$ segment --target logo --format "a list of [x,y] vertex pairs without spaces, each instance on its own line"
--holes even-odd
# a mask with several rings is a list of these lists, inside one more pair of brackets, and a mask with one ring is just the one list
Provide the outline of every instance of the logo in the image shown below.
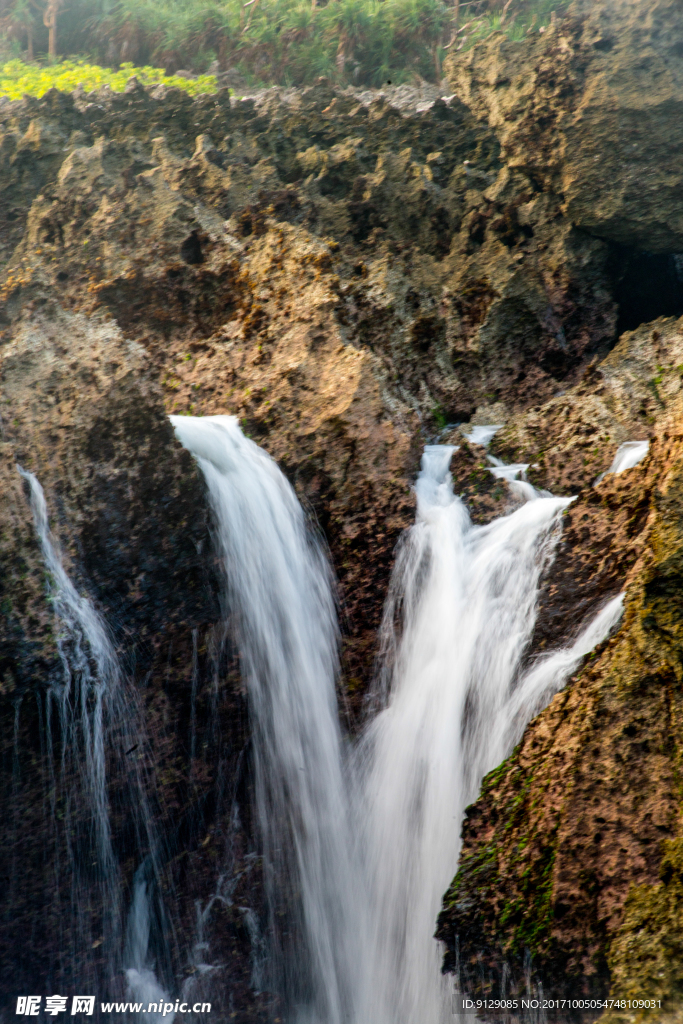
[[[38,1016],[41,1008],[42,996],[20,996],[17,998],[16,1015]],[[90,1016],[94,1014],[95,996],[75,995],[72,1000],[71,1007],[71,1015],[82,1014]],[[54,1017],[61,1013],[66,1013],[68,1001],[68,996],[52,995],[45,998],[45,1013]]]

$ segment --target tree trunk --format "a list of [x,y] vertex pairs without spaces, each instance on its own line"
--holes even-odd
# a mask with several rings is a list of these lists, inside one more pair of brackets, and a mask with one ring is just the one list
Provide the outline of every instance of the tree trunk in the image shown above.
[[27,28],[27,57],[29,62],[33,62],[34,58],[33,33],[32,26],[29,25]]
[[345,42],[343,35],[339,42],[335,62],[338,75],[343,78],[346,61]]
[[44,25],[49,29],[48,52],[50,58],[56,58],[57,54],[57,13],[59,0],[48,0],[48,5],[43,17]]
[[442,72],[441,63],[439,55],[439,44],[438,42],[434,44],[433,53],[433,59],[435,71],[436,81],[438,83],[440,83],[442,79]]

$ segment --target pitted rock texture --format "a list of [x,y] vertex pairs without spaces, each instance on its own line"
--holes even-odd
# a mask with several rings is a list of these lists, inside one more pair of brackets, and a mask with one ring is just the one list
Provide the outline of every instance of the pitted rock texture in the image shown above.
[[[205,978],[206,990],[229,991],[239,1020],[259,1020],[281,1011],[250,980],[254,921],[264,925],[258,851],[249,811],[249,726],[233,650],[222,642],[204,488],[191,461],[174,442],[165,414],[235,414],[247,432],[277,459],[326,538],[338,578],[343,634],[343,702],[351,729],[362,721],[395,542],[415,514],[411,487],[424,441],[452,439],[458,423],[508,423],[490,450],[532,463],[530,474],[539,485],[581,493],[567,515],[555,573],[544,585],[534,649],[545,650],[568,636],[602,600],[629,584],[628,642],[634,674],[658,648],[641,649],[631,626],[646,572],[669,579],[647,553],[678,456],[662,417],[675,415],[680,336],[675,320],[659,321],[624,337],[611,356],[626,297],[643,259],[656,279],[659,257],[678,252],[676,170],[663,183],[644,154],[644,188],[631,188],[609,152],[615,202],[605,195],[590,216],[561,131],[582,103],[589,110],[595,74],[623,51],[587,42],[597,15],[577,8],[568,22],[510,52],[498,37],[455,60],[450,73],[457,96],[335,90],[323,80],[307,91],[272,89],[238,102],[224,92],[199,98],[130,83],[125,94],[59,95],[0,106],[0,355],[3,359],[3,574],[3,778],[10,780],[19,750],[24,865],[35,881],[12,875],[17,832],[7,832],[2,870],[12,881],[3,964],[9,986],[12,949],[22,931],[35,936],[21,968],[26,983],[59,961],[40,911],[46,766],[40,742],[46,682],[57,665],[52,621],[26,499],[13,465],[19,458],[45,485],[52,525],[75,580],[116,623],[116,641],[141,695],[159,761],[160,823],[169,836],[166,884],[182,930],[191,931],[195,900],[207,906],[219,864],[241,879],[231,907],[217,903],[208,941],[229,974]],[[624,887],[595,903],[610,865],[568,832],[582,867],[568,884],[577,909],[567,920],[575,951],[548,923],[550,865],[561,808],[583,813],[592,790],[569,789],[564,770],[553,783],[556,802],[532,830],[523,819],[518,843],[528,847],[539,899],[508,940],[504,900],[486,861],[487,889],[468,888],[464,960],[513,958],[534,942],[540,968],[602,991],[629,952],[626,938],[611,962],[604,927],[619,929],[629,878],[656,888],[659,853],[643,853],[632,805]],[[485,452],[458,436],[453,466],[456,486],[480,521],[513,506],[508,491],[487,472]],[[652,777],[644,842],[659,825],[672,837],[670,761],[648,762]],[[632,432],[655,441],[649,460],[622,477],[592,483]],[[588,672],[554,702],[569,701],[566,750],[583,752],[581,730],[592,728],[579,695],[599,677]],[[628,309],[637,323],[671,310],[645,277],[651,317],[638,299]],[[508,847],[494,877],[527,895]],[[188,770],[190,698],[195,681],[198,756]],[[662,2],[642,22],[657,53],[656,28],[671,9]],[[478,863],[480,832],[467,834],[463,864]],[[610,89],[639,70],[624,60],[610,71]],[[535,724],[522,743],[530,766],[536,756]],[[660,125],[651,109],[642,121],[657,143]],[[677,263],[673,259],[668,304],[677,306]],[[491,788],[487,783],[478,814],[489,821]],[[123,874],[129,886],[136,863],[124,850]],[[442,925],[448,943],[460,922],[450,915]],[[115,826],[131,833],[123,799]],[[630,16],[643,8],[622,0],[614,7]],[[609,123],[612,100],[595,103]],[[624,801],[638,796],[627,778]],[[600,683],[589,697],[600,708]]]
[[500,32],[464,55],[449,59],[445,69],[457,95],[495,130],[507,165],[562,197],[562,210],[573,224],[602,238],[650,252],[683,252],[682,179],[679,154],[682,145],[683,73],[679,56],[683,34],[683,12],[676,0],[617,0],[609,5],[577,0],[564,18],[543,35],[534,34],[522,45],[511,43]]
[[[460,981],[471,994],[495,996],[503,982],[519,994],[526,994],[529,961],[546,997],[642,998],[652,988],[670,1011],[681,980],[664,953],[679,949],[680,930],[672,907],[680,884],[677,767],[681,739],[679,703],[682,667],[678,639],[679,496],[683,449],[680,361],[683,323],[657,321],[623,337],[616,348],[564,396],[520,415],[495,437],[490,447],[514,461],[538,460],[528,476],[560,493],[579,492],[565,513],[555,561],[543,581],[533,653],[556,646],[562,636],[568,641],[607,599],[626,589],[626,611],[619,629],[528,728],[516,751],[484,781],[480,798],[467,810],[459,870],[445,898],[437,934],[447,945],[445,969],[460,970]],[[620,441],[649,437],[651,451],[639,465],[618,475],[595,476],[608,468]],[[487,517],[486,501],[474,493],[475,510]]]
[[[493,439],[489,449],[505,461],[528,463],[527,478],[538,487],[556,494],[576,495],[576,501],[564,512],[562,533],[553,566],[542,582],[539,613],[533,647],[540,650],[573,636],[602,603],[622,590],[644,542],[644,528],[653,491],[639,468],[615,476],[608,471],[622,442],[650,439],[680,401],[683,359],[683,322],[670,319],[642,325],[637,331],[627,332],[603,362],[588,366],[580,382],[564,394],[511,419]],[[645,471],[649,465],[649,455],[641,465]],[[476,510],[478,497],[472,496]]]
[[[218,584],[209,561],[209,517],[199,475],[189,455],[179,446],[163,413],[160,389],[149,381],[148,356],[139,344],[124,339],[112,321],[92,322],[83,316],[65,313],[57,307],[17,325],[12,341],[3,348],[0,363],[4,427],[3,444],[8,476],[16,475],[15,463],[37,475],[58,514],[57,536],[61,527],[70,546],[76,572],[82,571],[116,627],[122,653],[145,671],[154,646],[178,622],[195,625],[202,619],[216,620],[219,615],[215,594]],[[158,582],[165,577],[168,591],[161,597]]]
[[[577,227],[615,244],[611,259],[622,261],[615,292],[622,303],[619,321],[633,327],[609,354],[591,360],[575,383],[507,418],[478,409],[477,423],[507,421],[488,451],[508,462],[528,463],[528,480],[557,494],[578,495],[565,513],[554,565],[544,578],[530,657],[570,640],[607,599],[626,589],[626,612],[620,628],[529,727],[520,745],[505,763],[485,780],[480,797],[467,812],[459,870],[445,898],[437,934],[447,945],[444,969],[458,972],[468,993],[496,998],[502,990],[528,996],[528,984],[542,984],[544,996],[643,998],[652,990],[662,1001],[662,1020],[672,1013],[680,991],[680,929],[675,908],[680,886],[677,768],[679,743],[680,657],[676,647],[679,477],[683,460],[681,444],[681,322],[674,317],[653,320],[643,291],[660,292],[659,313],[682,313],[676,266],[681,245],[677,118],[669,118],[683,97],[676,53],[683,43],[678,4],[626,2],[607,5],[575,4],[566,20],[515,48],[500,35],[449,62],[449,77],[457,95],[495,130],[506,166],[558,200],[557,210]],[[476,521],[485,522],[510,500],[486,472],[486,452],[465,442],[453,458],[454,478]],[[618,476],[607,473],[620,443],[649,439],[650,453],[640,465]]]
[[[625,978],[625,960],[635,980],[644,975],[638,941],[626,945],[624,910],[632,886],[657,886],[667,841],[679,838],[677,766],[681,742],[680,715],[682,666],[678,630],[678,602],[674,600],[681,547],[679,504],[683,450],[680,400],[657,430],[648,465],[633,470],[650,496],[644,542],[630,574],[624,618],[616,635],[605,643],[573,681],[529,727],[514,754],[485,780],[479,800],[467,810],[459,871],[446,897],[437,933],[448,945],[447,965],[453,969],[457,938],[461,968],[471,989],[496,992],[503,963],[507,963],[518,991],[524,991],[524,965],[529,953],[545,996],[606,995],[610,992],[610,966],[618,958],[621,972],[612,977],[612,995],[620,997],[619,980]],[[673,994],[665,979],[656,987],[660,996]],[[643,991],[634,980],[629,991]]]

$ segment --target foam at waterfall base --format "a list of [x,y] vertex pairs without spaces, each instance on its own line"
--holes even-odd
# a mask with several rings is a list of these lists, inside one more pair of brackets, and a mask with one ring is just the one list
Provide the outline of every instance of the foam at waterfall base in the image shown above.
[[153,970],[145,968],[127,968],[125,972],[128,988],[128,996],[131,1001],[141,1003],[145,1008],[145,1021],[152,1024],[163,1021],[167,1024],[172,1024],[175,1015],[172,1011],[164,1016],[163,1012],[147,1012],[147,1008],[151,1002],[155,1004],[163,1011],[163,1004],[170,1002],[169,997],[159,984]]

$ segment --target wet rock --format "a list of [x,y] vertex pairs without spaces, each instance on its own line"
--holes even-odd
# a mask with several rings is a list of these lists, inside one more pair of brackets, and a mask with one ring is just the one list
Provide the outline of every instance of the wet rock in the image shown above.
[[267,89],[248,99],[231,100],[227,91],[194,100],[176,90],[46,99],[12,104],[3,112],[5,137],[21,137],[40,116],[67,140],[50,180],[35,181],[27,193],[10,183],[7,195],[23,208],[31,200],[23,238],[3,272],[0,326],[10,338],[16,316],[50,298],[68,310],[109,315],[148,352],[170,412],[233,413],[286,470],[325,532],[338,573],[345,616],[345,674],[350,687],[359,695],[368,684],[394,544],[414,513],[410,491],[421,443],[446,424],[469,420],[477,408],[496,405],[505,417],[572,384],[587,361],[613,344],[616,319],[605,244],[577,231],[559,210],[558,201],[501,163],[499,141],[458,99],[419,90],[339,91],[323,81],[306,90]]
[[[578,237],[587,231],[609,247],[621,323],[631,327],[609,354],[597,351],[575,380],[510,416],[489,450],[509,462],[527,463],[530,481],[555,493],[578,496],[565,512],[554,564],[543,580],[531,657],[570,640],[607,599],[626,589],[626,611],[620,627],[530,725],[512,755],[484,781],[480,797],[467,811],[459,870],[445,898],[437,934],[446,944],[445,969],[458,972],[462,988],[478,996],[527,995],[529,984],[542,984],[544,997],[643,997],[652,990],[668,1012],[681,984],[676,964],[681,935],[674,909],[680,884],[677,778],[680,661],[676,583],[680,551],[678,495],[683,454],[681,427],[681,307],[675,268],[681,242],[675,108],[681,97],[678,67],[672,56],[683,37],[678,6],[666,1],[652,5],[621,2],[601,7],[579,3],[549,32],[514,47],[500,34],[449,62],[448,76],[458,97],[489,124],[499,141],[505,172],[524,182],[555,212],[557,233],[570,221]],[[484,522],[493,514],[491,481],[485,481],[485,461],[468,446],[454,456],[455,474],[476,518]],[[650,452],[640,464],[618,476],[607,472],[621,443],[648,439]],[[500,422],[496,404],[477,422]],[[645,288],[660,306],[649,306],[641,293]]]
[[[144,709],[145,740],[153,745],[154,761],[144,767],[141,786],[152,812],[148,825],[162,837],[165,908],[175,926],[191,936],[196,926],[195,898],[205,902],[217,884],[215,853],[229,841],[230,855],[223,866],[241,876],[240,900],[261,914],[260,870],[250,854],[249,797],[238,788],[247,737],[245,704],[230,645],[221,642],[220,580],[211,556],[210,517],[203,481],[189,454],[175,440],[148,355],[140,344],[126,339],[112,320],[67,312],[47,302],[18,319],[0,355],[0,409],[3,417],[0,465],[0,756],[3,773],[15,782],[1,788],[0,815],[9,824],[0,841],[5,925],[0,942],[0,989],[4,1000],[50,976],[62,990],[87,977],[99,982],[105,963],[98,935],[102,888],[84,853],[93,826],[82,780],[83,765],[73,764],[65,745],[78,740],[65,734],[64,687],[70,704],[79,700],[73,679],[70,684],[64,651],[72,641],[50,604],[49,575],[39,548],[26,490],[16,466],[35,474],[45,492],[53,538],[74,586],[103,614],[119,656],[133,715],[136,702]],[[148,852],[145,838],[135,837],[138,791],[132,791],[125,761],[142,756],[137,744],[121,752],[112,738],[105,748],[111,823],[124,888]],[[231,942],[231,977],[238,1002],[258,1020],[258,1010],[249,987],[251,943],[243,934]],[[171,944],[167,950],[173,976],[184,977],[187,951]],[[225,833],[226,818],[235,813],[236,799],[244,804],[242,824]],[[208,918],[205,932],[218,956],[223,948]],[[233,779],[226,812],[223,774]],[[90,906],[73,907],[74,892]]]
[[[681,395],[670,394],[667,408],[655,426],[648,460],[618,477],[608,476],[597,487],[582,492],[568,511],[558,558],[546,581],[540,609],[541,645],[571,623],[578,629],[580,617],[626,586],[626,611],[618,632],[588,659],[584,668],[531,724],[511,757],[485,779],[480,797],[466,812],[459,872],[445,898],[437,934],[448,946],[445,965],[451,971],[459,965],[463,986],[480,995],[497,992],[505,969],[509,990],[525,994],[531,954],[532,975],[547,997],[621,997],[620,983],[639,997],[659,961],[657,949],[678,943],[677,922],[665,911],[678,841],[676,765],[681,737],[677,722],[681,668],[676,591],[681,542],[678,510],[683,448]],[[670,971],[658,973],[657,998],[670,999],[678,983]],[[622,355],[633,339],[622,341]]]
[[[47,97],[0,107],[0,213],[7,227],[0,263],[0,346],[5,384],[2,521],[3,611],[3,778],[12,779],[16,706],[25,821],[25,903],[10,906],[17,922],[6,935],[5,964],[22,929],[34,935],[22,976],[54,960],[51,933],[39,925],[45,771],[38,708],[46,680],[59,669],[37,547],[14,461],[39,475],[70,573],[115,624],[117,645],[141,692],[157,753],[169,892],[184,892],[177,919],[190,930],[195,898],[206,906],[220,861],[242,879],[235,898],[260,912],[260,871],[250,819],[248,725],[234,653],[221,639],[203,486],[189,458],[174,441],[165,414],[233,414],[286,472],[327,540],[339,581],[344,647],[342,694],[352,728],[361,721],[395,543],[415,514],[411,488],[424,440],[455,440],[454,481],[479,523],[512,506],[509,493],[488,471],[484,449],[462,441],[458,423],[507,422],[491,451],[530,464],[530,479],[559,493],[581,492],[567,514],[553,576],[545,580],[534,650],[544,650],[572,633],[597,604],[629,582],[631,609],[638,606],[663,495],[674,482],[676,413],[680,338],[675,319],[627,333],[617,347],[618,298],[629,286],[646,233],[661,254],[678,252],[678,226],[668,207],[677,182],[636,194],[610,153],[615,189],[591,214],[581,176],[595,180],[576,154],[579,107],[607,125],[595,138],[605,150],[612,100],[626,110],[620,47],[593,46],[592,27],[609,14],[577,11],[567,23],[513,51],[498,36],[455,61],[449,73],[456,95],[426,89],[338,90],[323,80],[307,90],[269,89],[235,101],[226,90],[194,100],[176,89]],[[562,758],[575,750],[575,771],[601,742],[584,709],[603,707],[602,684],[590,669],[532,727],[501,779],[552,778],[552,807],[543,797],[513,826],[533,865],[527,877],[510,851],[488,856],[497,825],[466,826],[464,874],[441,927],[447,943],[462,925],[463,963],[479,956],[518,958],[531,946],[554,986],[563,974],[588,990],[603,991],[609,969],[604,910],[594,910],[596,892],[613,885],[608,869],[582,832],[566,934],[547,921],[569,898],[554,896],[557,828],[579,849],[568,812],[583,822],[598,768],[582,789],[567,787]],[[657,887],[656,830],[673,837],[669,754],[655,764],[643,747],[642,770],[652,773],[646,800],[665,809],[639,833],[630,809],[627,876]],[[230,968],[237,1013],[256,1021],[274,1009],[250,989],[249,929],[231,910],[211,927],[212,949]],[[652,438],[653,452],[641,466],[592,488],[622,440]],[[603,690],[617,732],[628,704],[615,674]],[[674,25],[672,9],[662,0],[644,20],[657,55],[656,25]],[[187,768],[192,680],[197,681],[197,756]],[[628,625],[633,677],[646,679],[644,647]],[[627,890],[616,889],[608,911],[610,935],[618,930]],[[494,821],[491,783],[468,820]],[[538,897],[526,919],[521,900],[531,879]],[[655,750],[660,706],[654,701],[647,721]],[[656,138],[660,125],[653,107],[643,122]],[[549,724],[564,700],[564,731]],[[130,827],[123,796],[116,828]],[[501,807],[520,796],[501,789]],[[642,174],[660,173],[643,155]],[[615,774],[618,750],[602,765]]]
[[200,479],[191,459],[180,449],[166,420],[159,390],[149,379],[146,353],[137,343],[125,340],[113,322],[93,320],[49,308],[17,325],[12,341],[3,348],[1,365],[4,425],[4,451],[10,473],[16,473],[15,463],[36,474],[58,514],[57,535],[64,530],[62,546],[74,560],[74,572],[85,574],[106,612],[117,625],[123,646],[144,673],[151,652],[142,646],[162,642],[163,633],[181,620],[188,627],[218,618],[217,583],[203,549],[209,550],[209,519]]

